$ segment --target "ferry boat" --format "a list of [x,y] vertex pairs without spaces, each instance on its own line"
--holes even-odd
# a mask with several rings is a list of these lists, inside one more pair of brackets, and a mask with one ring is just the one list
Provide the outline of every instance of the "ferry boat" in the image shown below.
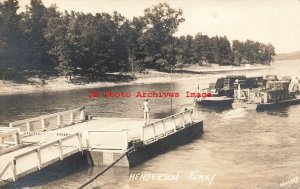
[[194,100],[197,103],[202,105],[213,106],[231,106],[234,101],[234,91],[235,87],[234,82],[237,80],[241,81],[239,86],[243,89],[248,88],[257,88],[263,85],[263,77],[247,77],[243,75],[227,75],[229,76],[218,78],[216,82],[217,83],[211,83],[209,84],[209,88],[201,89],[200,89],[198,84],[197,92],[200,93],[209,93],[213,94],[209,97],[195,97]]
[[277,80],[277,76],[270,80],[266,79],[264,83],[264,87],[261,89],[241,89],[240,84],[238,80],[234,83],[237,87],[235,91],[234,100],[232,104],[232,108],[242,108],[255,109],[258,111],[292,105],[300,104],[300,97],[299,82],[298,78],[285,77],[281,80]]

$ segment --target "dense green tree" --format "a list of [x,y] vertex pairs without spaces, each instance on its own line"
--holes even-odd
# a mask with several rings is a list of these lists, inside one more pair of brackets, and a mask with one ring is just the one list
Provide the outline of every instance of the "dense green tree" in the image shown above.
[[54,67],[50,62],[48,54],[49,46],[44,36],[44,31],[47,26],[47,8],[43,4],[41,0],[31,0],[30,6],[26,6],[26,11],[24,15],[25,19],[23,27],[25,32],[26,37],[27,51],[27,55],[26,62],[29,69],[40,70],[48,70]]
[[147,67],[151,68],[162,69],[160,70],[166,69],[170,66],[176,64],[176,57],[175,55],[176,49],[174,45],[176,39],[172,36],[177,30],[180,23],[184,21],[184,19],[182,16],[182,9],[177,10],[172,8],[166,3],[161,3],[156,6],[149,8],[145,9],[144,14],[144,19],[146,23],[146,31],[143,33],[141,42],[143,43],[147,56],[146,60],[148,64],[147,63]]
[[188,64],[216,63],[222,65],[250,63],[262,63],[267,64],[272,61],[275,54],[274,47],[270,44],[265,44],[249,40],[242,42],[235,40],[231,45],[226,36],[222,37],[217,36],[211,37],[199,33],[194,36],[189,35],[178,37],[174,36],[180,23],[184,21],[182,9],[173,9],[167,3],[162,3],[144,10],[144,15],[129,20],[117,12],[112,14],[104,13],[88,14],[72,11],[59,12],[56,6],[45,7],[41,0],[32,0],[24,13],[18,13],[18,0],[6,0],[0,4],[0,71],[22,71],[29,70],[43,73],[57,71],[61,74],[75,73],[91,77],[99,77],[111,72],[126,72],[132,69],[143,70],[149,68],[160,70],[169,71],[171,66],[178,66]]
[[252,64],[256,63],[269,64],[272,60],[273,62],[273,56],[275,56],[275,51],[274,47],[270,44],[265,44],[258,42],[257,42],[250,40],[246,40],[245,42],[241,42],[237,40],[233,40],[232,50],[234,54],[234,60],[235,64],[243,64],[248,63]]
[[185,36],[181,36],[178,40],[178,44],[177,45],[179,57],[178,56],[179,62],[185,63],[183,64],[188,64],[195,63],[195,59],[193,55],[194,49],[194,41],[193,36],[189,35]]
[[203,35],[200,33],[199,33],[195,35],[194,44],[194,51],[193,53],[195,61],[201,64],[204,62],[206,62],[213,63],[214,61],[213,49],[213,45],[207,35]]
[[24,66],[25,47],[24,36],[21,27],[21,19],[22,19],[21,15],[16,12],[19,8],[17,0],[8,0],[0,3],[0,49],[1,47],[0,54],[0,68],[2,71],[13,70],[21,70]]
[[128,35],[127,39],[128,43],[129,59],[131,65],[133,69],[138,70],[144,70],[146,66],[145,61],[147,55],[145,51],[145,47],[142,43],[143,39],[143,33],[145,32],[146,28],[146,23],[143,17],[134,17],[130,23],[129,22],[130,27],[128,29]]

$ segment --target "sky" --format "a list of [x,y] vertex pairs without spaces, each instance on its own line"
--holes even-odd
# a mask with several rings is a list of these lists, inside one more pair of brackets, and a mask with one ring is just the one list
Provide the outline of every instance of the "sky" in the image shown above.
[[[136,16],[142,16],[144,9],[160,3],[167,2],[173,8],[179,8],[183,10],[183,16],[186,20],[179,27],[176,36],[201,33],[210,36],[226,36],[230,41],[235,40],[239,40],[244,41],[248,39],[265,43],[271,43],[275,47],[276,53],[286,53],[300,50],[300,0],[42,0],[47,7],[55,3],[61,11],[66,10],[71,10],[89,13],[104,12],[111,13],[115,10],[130,19]],[[25,10],[25,5],[29,4],[30,0],[19,0],[21,11]]]

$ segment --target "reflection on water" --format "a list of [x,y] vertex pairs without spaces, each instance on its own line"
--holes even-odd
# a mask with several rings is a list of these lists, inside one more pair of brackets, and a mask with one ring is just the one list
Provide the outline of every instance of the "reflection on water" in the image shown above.
[[268,115],[278,116],[283,117],[288,117],[289,113],[288,115],[288,109],[291,107],[280,107],[282,108],[278,108],[274,110],[270,110],[266,111]]
[[[121,188],[129,189],[136,188],[150,189],[157,188],[198,188],[242,189],[255,188],[280,188],[279,183],[300,175],[300,134],[300,119],[299,115],[300,105],[260,112],[252,110],[224,108],[208,108],[194,105],[193,99],[184,97],[185,91],[195,89],[199,82],[202,87],[207,87],[209,82],[214,82],[217,76],[205,76],[199,75],[199,79],[193,80],[176,82],[173,86],[173,90],[181,93],[181,97],[173,100],[172,111],[174,113],[181,111],[185,108],[194,108],[194,119],[203,119],[205,132],[203,136],[192,143],[179,147],[167,153],[159,155],[152,159],[132,169],[120,168],[113,168],[93,182],[88,188],[114,189]],[[26,118],[52,112],[85,106],[90,114],[109,117],[143,117],[141,105],[144,99],[137,98],[91,99],[87,97],[89,90],[77,90],[74,91],[0,97],[0,123],[6,123],[13,120]],[[86,168],[62,176],[56,172],[51,172],[46,175],[40,175],[41,178],[37,177],[35,183],[42,183],[43,187],[26,183],[22,186],[33,188],[74,188],[99,171],[104,167]],[[170,84],[151,84],[145,85],[125,86],[99,89],[100,93],[105,90],[128,91],[134,94],[138,91],[170,91]],[[151,118],[162,118],[171,114],[170,98],[160,98],[158,99],[150,99]],[[130,173],[172,174],[179,173],[179,181],[156,181],[130,180]],[[273,72],[283,75],[287,75],[299,69],[300,65],[296,61],[284,66],[280,64],[276,67],[272,68]],[[201,175],[216,175],[210,187],[200,179],[193,180],[189,179],[192,172]],[[263,75],[268,74],[268,70],[251,73],[253,75]],[[45,177],[58,178],[47,182],[40,181]],[[71,164],[66,170],[75,169]],[[295,187],[300,188],[299,182]]]

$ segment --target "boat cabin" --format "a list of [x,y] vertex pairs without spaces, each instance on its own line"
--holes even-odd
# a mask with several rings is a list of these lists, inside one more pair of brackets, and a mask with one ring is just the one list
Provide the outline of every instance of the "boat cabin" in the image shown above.
[[266,88],[263,90],[252,90],[250,91],[249,100],[252,103],[271,103],[278,102],[283,100],[287,100],[291,97],[290,96],[288,89],[290,81],[268,81],[266,84]]

